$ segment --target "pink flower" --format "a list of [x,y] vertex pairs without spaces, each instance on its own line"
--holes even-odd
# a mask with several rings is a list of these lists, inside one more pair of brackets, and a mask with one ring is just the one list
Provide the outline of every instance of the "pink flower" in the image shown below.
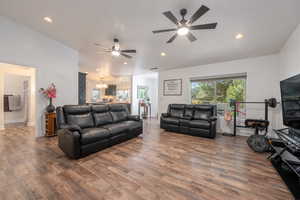
[[46,89],[42,88],[41,87],[40,92],[46,96],[48,98],[56,98],[56,88],[54,84],[53,83]]

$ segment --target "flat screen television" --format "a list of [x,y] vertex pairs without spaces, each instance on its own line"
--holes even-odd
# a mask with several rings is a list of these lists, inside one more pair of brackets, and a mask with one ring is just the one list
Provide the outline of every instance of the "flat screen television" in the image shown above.
[[287,79],[280,82],[281,94],[282,107],[283,121],[284,125],[296,129],[300,129],[300,74],[298,75],[297,75]]

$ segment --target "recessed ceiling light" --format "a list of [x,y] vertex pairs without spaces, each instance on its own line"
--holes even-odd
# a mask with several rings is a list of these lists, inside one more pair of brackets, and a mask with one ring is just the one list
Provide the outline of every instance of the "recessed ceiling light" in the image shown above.
[[127,65],[129,63],[125,62],[124,61],[124,65]]
[[46,21],[48,23],[52,23],[54,21],[49,17],[44,17],[44,21]]
[[161,56],[166,56],[166,53],[165,52],[161,52]]
[[237,39],[241,39],[245,36],[243,34],[239,33],[234,37]]

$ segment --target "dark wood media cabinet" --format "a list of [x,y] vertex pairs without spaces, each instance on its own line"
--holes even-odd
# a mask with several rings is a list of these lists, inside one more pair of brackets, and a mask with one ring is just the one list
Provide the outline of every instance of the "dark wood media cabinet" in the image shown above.
[[272,148],[272,153],[269,158],[273,166],[286,184],[296,200],[300,200],[300,145],[293,134],[291,134],[290,129],[286,128],[287,129],[274,130],[277,135],[280,139],[270,139],[270,143]]

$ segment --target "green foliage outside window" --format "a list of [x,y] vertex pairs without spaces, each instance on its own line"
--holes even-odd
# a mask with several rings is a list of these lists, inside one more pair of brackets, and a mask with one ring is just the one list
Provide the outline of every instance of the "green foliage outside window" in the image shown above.
[[246,78],[241,78],[237,79],[220,79],[214,80],[196,81],[192,81],[192,89],[191,93],[192,99],[192,104],[196,104],[211,103],[215,104],[222,103],[229,103],[231,99],[233,99],[237,101],[245,101],[246,85]]

